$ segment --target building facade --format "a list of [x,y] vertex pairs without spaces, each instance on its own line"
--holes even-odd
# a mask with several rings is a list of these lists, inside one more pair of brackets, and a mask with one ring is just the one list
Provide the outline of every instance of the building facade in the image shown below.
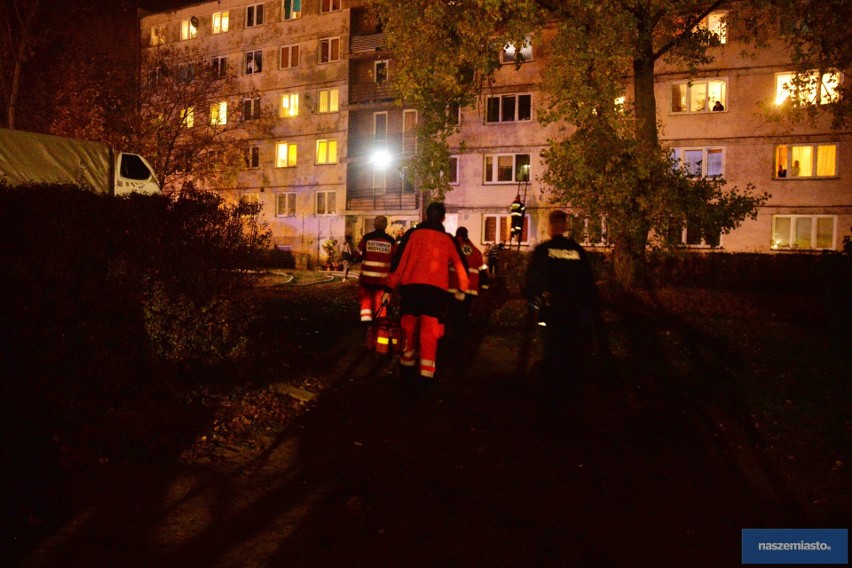
[[[404,231],[419,219],[423,198],[409,175],[407,163],[416,152],[417,110],[395,100],[390,88],[394,67],[380,26],[372,18],[365,0],[273,0],[255,3],[221,0],[141,17],[144,49],[155,49],[164,42],[195,43],[215,66],[225,59],[242,92],[253,94],[244,103],[249,110],[258,98],[260,112],[271,112],[272,126],[261,135],[248,129],[241,135],[249,144],[247,163],[230,195],[261,203],[276,244],[311,256],[315,265],[323,262],[322,242],[351,235],[356,239],[372,228],[370,220],[379,213],[389,217],[391,234]],[[844,154],[852,142],[852,131],[831,129],[829,117],[794,127],[766,119],[773,105],[784,101],[792,68],[782,49],[760,49],[755,57],[744,57],[736,39],[736,13],[718,12],[709,16],[709,25],[718,30],[721,44],[712,48],[714,60],[692,77],[677,69],[661,66],[655,82],[661,138],[695,175],[720,176],[742,189],[750,183],[773,196],[756,216],[728,235],[696,235],[685,229],[681,238],[686,246],[735,252],[815,251],[840,248],[852,225],[852,162]],[[527,207],[520,248],[532,247],[546,237],[547,200],[540,179],[545,167],[541,157],[548,138],[557,136],[559,125],[542,126],[536,119],[542,100],[539,84],[548,64],[540,49],[550,33],[546,29],[533,34],[529,45],[522,46],[524,63],[516,68],[514,47],[505,48],[493,85],[479,96],[475,107],[459,109],[460,132],[449,139],[453,153],[449,178],[453,190],[446,195],[448,231],[465,225],[476,245],[509,243],[510,205],[518,196]],[[605,219],[575,219],[575,235],[588,246],[608,246]],[[844,77],[840,73],[825,77],[814,96],[822,96]]]

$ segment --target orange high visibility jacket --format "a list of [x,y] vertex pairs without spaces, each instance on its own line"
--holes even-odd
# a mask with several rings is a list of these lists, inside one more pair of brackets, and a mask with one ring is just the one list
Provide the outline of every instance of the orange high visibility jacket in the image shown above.
[[[466,292],[471,295],[478,295],[479,291],[480,270],[484,268],[484,262],[482,254],[469,239],[457,238],[460,249],[466,260],[468,268],[469,290]],[[451,266],[449,275],[450,279],[449,287],[449,291],[455,293],[458,289],[458,277],[455,268]]]
[[449,287],[449,276],[450,266],[454,267],[459,276],[458,290],[466,292],[469,286],[466,268],[457,250],[453,237],[442,230],[421,225],[410,231],[394,270],[388,277],[387,288],[394,289],[399,285],[421,284],[433,286],[446,291]]
[[359,283],[363,286],[374,288],[383,287],[386,283],[394,253],[395,245],[394,239],[382,231],[373,231],[364,235],[358,246],[359,257],[363,260],[359,278]]

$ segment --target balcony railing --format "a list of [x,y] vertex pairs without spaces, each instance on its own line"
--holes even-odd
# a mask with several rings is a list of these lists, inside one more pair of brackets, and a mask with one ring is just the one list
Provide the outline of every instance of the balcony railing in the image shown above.
[[376,101],[393,100],[394,96],[388,83],[380,84],[371,82],[369,83],[358,83],[350,84],[349,89],[349,104],[367,103]]
[[356,53],[373,52],[379,50],[385,46],[385,33],[377,33],[376,34],[356,35],[352,35],[350,43],[350,53]]
[[416,210],[419,206],[419,192],[412,190],[407,190],[376,188],[348,188],[346,209],[350,211],[355,210]]

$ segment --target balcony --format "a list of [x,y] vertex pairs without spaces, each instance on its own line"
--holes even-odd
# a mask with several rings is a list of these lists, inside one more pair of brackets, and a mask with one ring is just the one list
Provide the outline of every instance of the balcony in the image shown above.
[[354,35],[352,36],[350,42],[350,53],[354,54],[380,51],[385,45],[385,33],[374,33],[376,34]]
[[386,83],[380,84],[373,82],[367,83],[358,83],[350,84],[349,89],[349,104],[369,103],[383,101],[393,101],[395,97],[391,90],[390,85]]
[[360,210],[415,210],[419,208],[419,192],[412,190],[408,190],[377,188],[351,188],[347,188],[347,200],[346,207],[347,211]]

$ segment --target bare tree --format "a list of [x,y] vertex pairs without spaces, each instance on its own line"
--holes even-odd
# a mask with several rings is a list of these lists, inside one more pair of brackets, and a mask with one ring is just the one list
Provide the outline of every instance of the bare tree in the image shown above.
[[41,7],[41,0],[0,0],[0,96],[4,105],[3,124],[11,128],[15,128],[17,103],[26,64],[32,55],[38,42],[36,31]]

